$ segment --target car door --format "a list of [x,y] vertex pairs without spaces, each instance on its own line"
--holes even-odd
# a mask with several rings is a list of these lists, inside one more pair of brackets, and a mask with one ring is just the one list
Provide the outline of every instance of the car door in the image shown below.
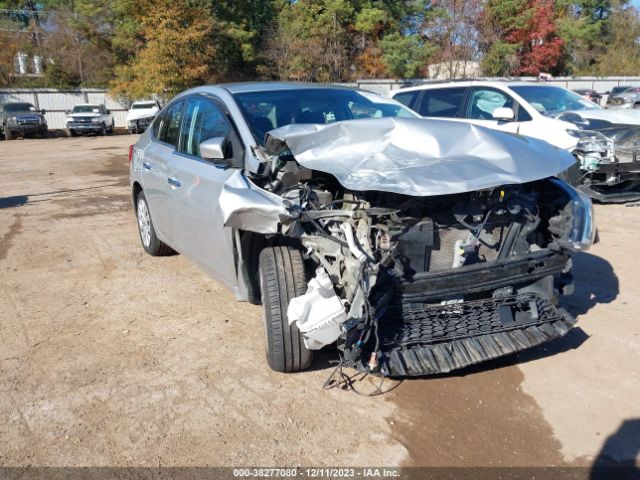
[[232,287],[236,284],[236,273],[231,229],[224,227],[218,201],[223,185],[235,170],[218,166],[200,157],[199,146],[203,141],[216,137],[226,137],[229,142],[229,155],[241,159],[244,154],[242,144],[222,104],[211,98],[197,95],[187,99],[185,109],[183,125],[180,137],[179,152],[170,159],[169,172],[170,191],[168,196],[169,208],[176,219],[176,235],[174,240],[177,250],[197,263],[208,273]]
[[169,106],[156,121],[150,133],[151,140],[145,149],[142,166],[142,178],[143,188],[147,201],[152,220],[159,236],[165,243],[174,246],[175,218],[169,208],[167,197],[170,190],[168,183],[169,174],[168,170],[169,162],[177,147],[181,125],[182,113],[184,104],[181,100]]
[[[496,130],[514,133],[518,133],[519,127],[518,114],[519,116],[519,105],[510,95],[503,91],[496,88],[480,86],[470,88],[468,100],[465,106],[465,110],[463,117],[466,121]],[[497,120],[493,118],[493,113],[496,109],[501,107],[510,108],[514,111],[514,120]]]

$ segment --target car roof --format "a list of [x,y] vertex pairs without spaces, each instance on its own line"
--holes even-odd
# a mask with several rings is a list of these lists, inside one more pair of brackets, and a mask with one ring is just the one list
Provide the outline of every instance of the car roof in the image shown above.
[[354,89],[346,86],[322,83],[300,82],[283,82],[269,81],[267,82],[242,82],[221,84],[202,87],[203,88],[211,87],[212,88],[223,88],[232,94],[241,93],[280,90],[305,89],[337,89],[335,90]]
[[504,86],[508,87],[517,86],[556,86],[541,82],[532,82],[508,80],[462,80],[460,81],[448,81],[433,83],[425,83],[392,91],[392,95],[402,92],[414,91],[428,89],[460,87],[481,86]]

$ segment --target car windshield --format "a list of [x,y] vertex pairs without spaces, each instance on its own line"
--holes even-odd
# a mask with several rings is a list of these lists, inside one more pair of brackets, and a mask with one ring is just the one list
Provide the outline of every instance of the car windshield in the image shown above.
[[613,95],[625,92],[632,88],[629,86],[616,86],[618,87],[614,87],[611,91],[611,95]]
[[599,109],[600,107],[577,94],[560,87],[548,86],[523,85],[521,86],[511,86],[510,88],[524,99],[534,108],[539,112],[546,115],[551,115],[565,111],[595,109]]
[[344,120],[390,117],[415,117],[418,116],[394,100],[385,98],[368,92],[333,88],[314,88],[308,89],[275,90],[233,94],[257,142],[263,144],[265,133],[273,129],[295,123],[303,123],[326,124]]
[[100,111],[99,106],[87,105],[83,105],[79,106],[75,106],[72,111],[72,113],[99,113]]
[[131,109],[150,109],[156,107],[156,104],[153,102],[150,102],[146,103],[136,103],[132,104]]
[[4,106],[4,111],[7,112],[23,112],[30,111],[35,112],[38,110],[32,104],[26,103],[14,103],[12,104],[8,104]]

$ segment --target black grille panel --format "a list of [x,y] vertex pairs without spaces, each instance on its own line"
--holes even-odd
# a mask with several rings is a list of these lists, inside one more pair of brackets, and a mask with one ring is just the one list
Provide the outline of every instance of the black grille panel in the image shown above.
[[[566,334],[576,321],[568,312],[551,304],[549,300],[533,293],[528,293],[499,299],[487,299],[437,306],[412,303],[394,304],[389,307],[378,325],[380,370],[375,373],[387,376],[420,376],[444,373],[529,348]],[[347,365],[366,372],[371,351],[365,348],[359,358],[348,361]]]

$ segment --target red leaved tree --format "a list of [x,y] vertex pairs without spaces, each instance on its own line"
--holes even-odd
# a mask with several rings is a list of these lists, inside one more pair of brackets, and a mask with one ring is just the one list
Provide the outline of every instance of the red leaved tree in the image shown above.
[[558,35],[555,20],[554,0],[530,0],[529,7],[534,11],[527,24],[522,28],[512,30],[506,37],[508,43],[520,44],[518,73],[524,75],[537,75],[542,72],[550,72],[559,64],[563,51],[563,41]]

